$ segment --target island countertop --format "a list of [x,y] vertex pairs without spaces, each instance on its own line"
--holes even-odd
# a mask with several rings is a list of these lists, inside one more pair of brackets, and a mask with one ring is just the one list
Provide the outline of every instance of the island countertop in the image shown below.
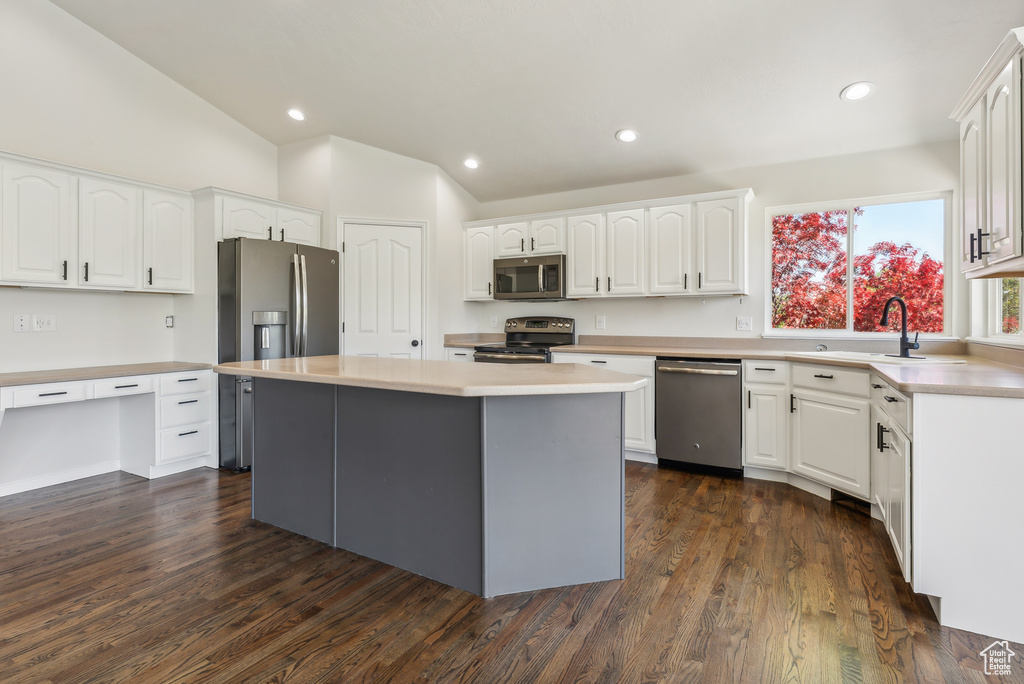
[[608,393],[627,392],[643,388],[647,383],[647,378],[576,364],[490,364],[348,356],[319,356],[226,363],[213,367],[216,373],[242,376],[467,397]]

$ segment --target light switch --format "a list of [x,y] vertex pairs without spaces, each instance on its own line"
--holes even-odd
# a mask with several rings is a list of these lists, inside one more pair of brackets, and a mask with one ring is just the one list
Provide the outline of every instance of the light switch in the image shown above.
[[748,331],[752,330],[752,317],[736,317],[736,331]]

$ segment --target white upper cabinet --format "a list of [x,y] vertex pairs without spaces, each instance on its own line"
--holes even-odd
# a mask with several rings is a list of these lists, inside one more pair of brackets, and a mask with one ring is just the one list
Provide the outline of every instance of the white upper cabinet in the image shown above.
[[612,296],[644,295],[645,283],[644,279],[645,241],[644,209],[631,209],[622,211],[608,212],[606,216],[606,233],[607,295]]
[[223,235],[224,239],[240,237],[259,239],[274,239],[274,228],[276,220],[276,207],[264,202],[231,196],[225,196],[223,200]]
[[1021,64],[1024,53],[1024,28],[1012,29],[981,71],[950,116],[960,123],[960,181],[958,190],[961,215],[961,269],[969,278],[1016,276],[1024,275],[1024,238],[1022,234],[1022,127]]
[[[696,277],[691,275],[693,246],[690,203],[659,207],[651,207],[649,211],[648,239],[649,253],[648,259],[649,271],[648,294],[653,295],[686,294],[696,290]],[[691,289],[691,276],[694,282]]]
[[146,189],[144,193],[143,206],[143,256],[144,272],[143,289],[167,292],[191,292],[193,288],[193,245],[194,241],[193,204],[190,197]]
[[566,250],[566,220],[562,217],[537,219],[529,222],[528,253],[533,255],[552,254],[564,254]]
[[57,285],[69,285],[77,282],[76,207],[73,191],[76,180],[72,175],[52,170],[4,162],[2,175],[3,230],[1,279],[8,281]]
[[568,297],[593,297],[602,294],[601,283],[605,272],[604,239],[604,217],[601,213],[567,217],[567,235],[568,247],[566,269],[566,285]]
[[986,152],[988,212],[988,237],[982,244],[988,245],[987,264],[997,263],[1021,255],[1020,191],[1021,175],[1021,126],[1020,113],[1021,107],[1019,58],[1006,66],[986,94]]
[[287,207],[278,207],[276,211],[276,226],[273,239],[312,246],[320,246],[321,218],[320,213]]
[[979,231],[984,232],[986,203],[984,180],[986,172],[985,163],[985,98],[983,97],[972,108],[960,125],[960,141],[961,243],[961,270],[965,272],[984,266],[984,260],[977,252],[976,243]]
[[745,286],[745,227],[741,215],[740,201],[737,197],[696,203],[696,253],[697,293],[743,293]]
[[464,299],[472,301],[493,299],[494,226],[481,226],[466,229],[464,236]]
[[139,210],[141,190],[126,184],[82,177],[79,181],[79,284],[85,286],[135,289],[139,286],[140,220]]
[[525,221],[515,222],[516,223],[498,224],[495,230],[495,257],[499,258],[519,256],[528,253],[528,243],[529,223]]

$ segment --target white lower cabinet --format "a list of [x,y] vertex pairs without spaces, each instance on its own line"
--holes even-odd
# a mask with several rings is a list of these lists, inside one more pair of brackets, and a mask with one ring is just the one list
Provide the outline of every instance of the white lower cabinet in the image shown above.
[[871,453],[872,469],[872,502],[876,507],[887,532],[905,579],[910,582],[912,577],[911,502],[912,443],[909,434],[910,399],[887,385],[876,377],[872,377],[873,399],[872,410],[872,448]]
[[743,466],[781,470],[789,469],[789,367],[786,361],[747,360],[743,364],[744,395],[743,436]]
[[474,361],[473,357],[474,349],[472,348],[450,347],[445,347],[445,358],[449,361],[470,362]]
[[606,368],[609,370],[646,377],[648,382],[644,388],[625,393],[625,450],[651,454],[655,454],[654,425],[654,375],[655,357],[610,354],[606,355],[594,355],[554,352],[552,356],[552,363],[577,363]]
[[865,500],[870,499],[870,402],[868,398],[868,372],[796,363],[793,367],[793,389],[791,399],[792,471],[803,476]]

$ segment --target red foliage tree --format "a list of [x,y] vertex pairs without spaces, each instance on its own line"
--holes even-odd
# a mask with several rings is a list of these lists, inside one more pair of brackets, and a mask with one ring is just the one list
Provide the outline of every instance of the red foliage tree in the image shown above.
[[[774,216],[772,231],[772,325],[776,328],[821,329],[845,329],[847,325],[847,211]],[[906,301],[909,311],[908,328],[916,332],[941,332],[943,324],[943,264],[909,244],[898,245],[883,240],[871,246],[865,254],[855,256],[853,268],[853,329],[858,332],[877,331],[883,305],[890,296],[899,295]],[[890,330],[899,330],[899,316],[890,317]]]

